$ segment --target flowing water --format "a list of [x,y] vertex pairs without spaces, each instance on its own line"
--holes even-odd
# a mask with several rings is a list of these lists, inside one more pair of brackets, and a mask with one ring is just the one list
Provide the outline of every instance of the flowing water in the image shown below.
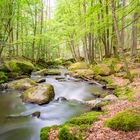
[[[46,78],[46,83],[50,83],[54,86],[55,92],[55,98],[54,101],[53,101],[48,104],[40,106],[35,104],[23,103],[21,99],[20,98],[21,93],[18,91],[11,90],[3,91],[0,92],[0,140],[40,140],[39,136],[40,130],[42,127],[55,125],[56,124],[61,124],[63,123],[70,118],[74,116],[77,116],[85,112],[89,111],[89,108],[80,102],[83,101],[92,99],[96,98],[91,94],[91,91],[95,91],[104,92],[99,86],[95,85],[91,85],[86,82],[82,81],[77,82],[72,78],[68,76],[67,77],[65,76],[65,80],[63,81],[55,80],[55,76],[48,76],[42,78]],[[35,117],[31,117],[33,116],[29,115],[37,111],[41,112],[41,114],[39,118]],[[60,100],[56,101],[55,99],[59,98],[60,97],[64,97],[69,101],[62,101]],[[40,76],[38,76],[32,75],[31,78],[34,79],[40,78]],[[65,70],[64,69],[61,76],[64,76],[64,74]]]

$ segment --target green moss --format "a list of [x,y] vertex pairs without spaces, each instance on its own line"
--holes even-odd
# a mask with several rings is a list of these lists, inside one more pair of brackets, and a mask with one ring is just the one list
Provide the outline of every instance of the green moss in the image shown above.
[[9,79],[8,78],[4,72],[0,71],[0,84],[5,82]]
[[133,99],[133,96],[134,94],[132,90],[127,86],[121,87],[119,86],[112,92],[119,97],[126,96],[127,96],[130,101],[134,100]]
[[116,115],[109,119],[105,122],[105,125],[113,129],[117,130],[128,131],[132,131],[138,129],[140,126],[140,107],[136,107],[138,108],[131,108],[116,114]]
[[108,105],[109,103],[109,101],[103,101],[99,103],[94,106],[96,108],[102,107]]
[[23,101],[28,102],[34,103],[41,104],[49,103],[54,97],[55,96],[54,93],[54,89],[52,85],[48,84],[42,84],[44,85],[35,86],[26,90],[22,95],[21,98],[22,96]]
[[71,72],[72,71],[79,69],[88,69],[90,67],[89,64],[88,64],[84,62],[78,62],[73,64],[68,68]]
[[62,127],[59,132],[59,137],[58,135],[59,139],[60,140],[78,140],[78,138],[74,136],[74,135],[70,133],[69,129],[66,127]]
[[109,67],[112,71],[113,72],[120,72],[123,68],[123,64],[119,62],[121,61],[117,58],[106,58],[108,59],[104,59],[102,63],[108,65]]
[[33,68],[34,70],[34,65],[32,63],[22,60],[23,61],[19,60],[8,60],[10,61],[6,61],[4,62],[6,67],[8,70],[8,71],[13,72],[17,72],[22,74],[22,73],[26,74],[27,72],[27,74],[32,72]]
[[49,136],[50,129],[56,129],[60,127],[56,125],[53,126],[49,127],[45,127],[41,129],[40,134],[40,139],[43,140],[48,140],[48,136]]
[[105,64],[97,64],[99,65],[95,65],[93,69],[94,75],[96,75],[107,76],[111,74],[111,69]]
[[35,74],[40,75],[60,75],[61,73],[59,70],[55,69],[42,69],[42,70],[35,72]]
[[89,112],[84,114],[83,114],[78,117],[75,117],[67,121],[65,124],[74,125],[78,125],[79,126],[84,124],[88,124],[89,125],[93,123],[93,121],[97,120],[97,116],[102,113],[98,112]]
[[32,87],[37,85],[37,83],[36,83],[30,79],[29,78],[25,78],[23,79],[17,80],[10,83],[9,84],[8,86],[13,89],[21,90],[25,90]]
[[93,77],[93,71],[90,69],[77,69],[79,70],[75,70],[74,72],[76,75],[76,77],[82,78],[85,77],[89,77],[87,78],[92,77]]

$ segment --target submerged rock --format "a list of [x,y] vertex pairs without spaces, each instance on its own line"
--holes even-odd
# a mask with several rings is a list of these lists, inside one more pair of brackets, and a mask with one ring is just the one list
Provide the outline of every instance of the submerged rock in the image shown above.
[[55,101],[61,102],[68,101],[65,97],[58,97]]
[[52,85],[48,84],[44,84],[42,85],[36,86],[25,91],[22,95],[22,97],[23,101],[32,103],[41,104],[49,103],[54,97],[55,96],[54,91],[54,89]]
[[36,79],[35,82],[38,83],[42,83],[46,82],[46,79],[44,78],[38,78],[40,79]]
[[37,112],[32,113],[32,116],[35,117],[39,118],[41,114],[38,110]]
[[107,95],[104,99],[103,97],[103,101],[111,101],[119,99],[114,95],[112,93],[111,95]]
[[23,79],[17,80],[16,80],[12,82],[11,82],[8,84],[8,88],[20,90],[25,90],[34,86],[37,86],[37,83],[36,83],[32,80],[28,78]]

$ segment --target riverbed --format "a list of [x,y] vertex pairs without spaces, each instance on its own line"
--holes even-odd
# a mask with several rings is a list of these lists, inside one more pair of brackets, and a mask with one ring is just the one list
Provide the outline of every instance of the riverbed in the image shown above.
[[[46,82],[40,84],[48,83],[52,84],[54,86],[55,92],[55,99],[48,104],[42,105],[42,106],[34,104],[27,103],[23,103],[20,97],[22,93],[22,92],[14,90],[10,90],[0,91],[0,140],[39,140],[40,138],[40,130],[42,127],[55,125],[64,123],[66,121],[70,118],[82,114],[82,113],[90,111],[90,108],[82,103],[84,101],[94,99],[96,98],[90,93],[94,91],[103,92],[105,91],[99,86],[94,84],[90,84],[86,82],[79,79],[79,80],[69,76],[69,75],[65,76],[65,70],[62,70],[61,78],[62,76],[65,79],[61,80],[56,80],[56,77],[59,79],[58,76],[50,76],[31,75],[31,78],[34,80],[38,78],[45,78]],[[34,118],[31,114],[35,112],[39,112],[41,113],[39,118],[35,117]],[[67,99],[68,100],[61,100],[61,98],[59,97],[63,97]]]

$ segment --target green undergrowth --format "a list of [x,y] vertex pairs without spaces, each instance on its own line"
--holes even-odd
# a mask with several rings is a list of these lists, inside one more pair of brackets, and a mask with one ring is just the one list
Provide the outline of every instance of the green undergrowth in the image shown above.
[[135,108],[130,108],[124,111],[118,113],[114,116],[106,121],[105,124],[107,126],[113,129],[117,130],[128,131],[132,131],[137,129],[140,128],[140,106]]
[[[89,112],[84,114],[83,114],[78,117],[76,117],[72,118],[65,123],[61,125],[57,126],[47,127],[41,129],[40,138],[42,140],[48,140],[48,136],[50,131],[50,129],[58,129],[59,131],[59,135],[58,133],[59,140],[82,140],[84,137],[86,133],[86,130],[90,127],[93,122],[98,120],[98,116],[102,113],[100,112]],[[71,133],[71,130],[75,129],[74,133]]]
[[116,88],[113,92],[116,96],[121,97],[127,96],[129,101],[133,101],[135,99],[133,98],[134,92],[127,86],[129,85],[127,85],[122,87],[120,86],[116,87]]
[[0,71],[0,84],[6,82],[8,78],[6,74],[5,73]]

